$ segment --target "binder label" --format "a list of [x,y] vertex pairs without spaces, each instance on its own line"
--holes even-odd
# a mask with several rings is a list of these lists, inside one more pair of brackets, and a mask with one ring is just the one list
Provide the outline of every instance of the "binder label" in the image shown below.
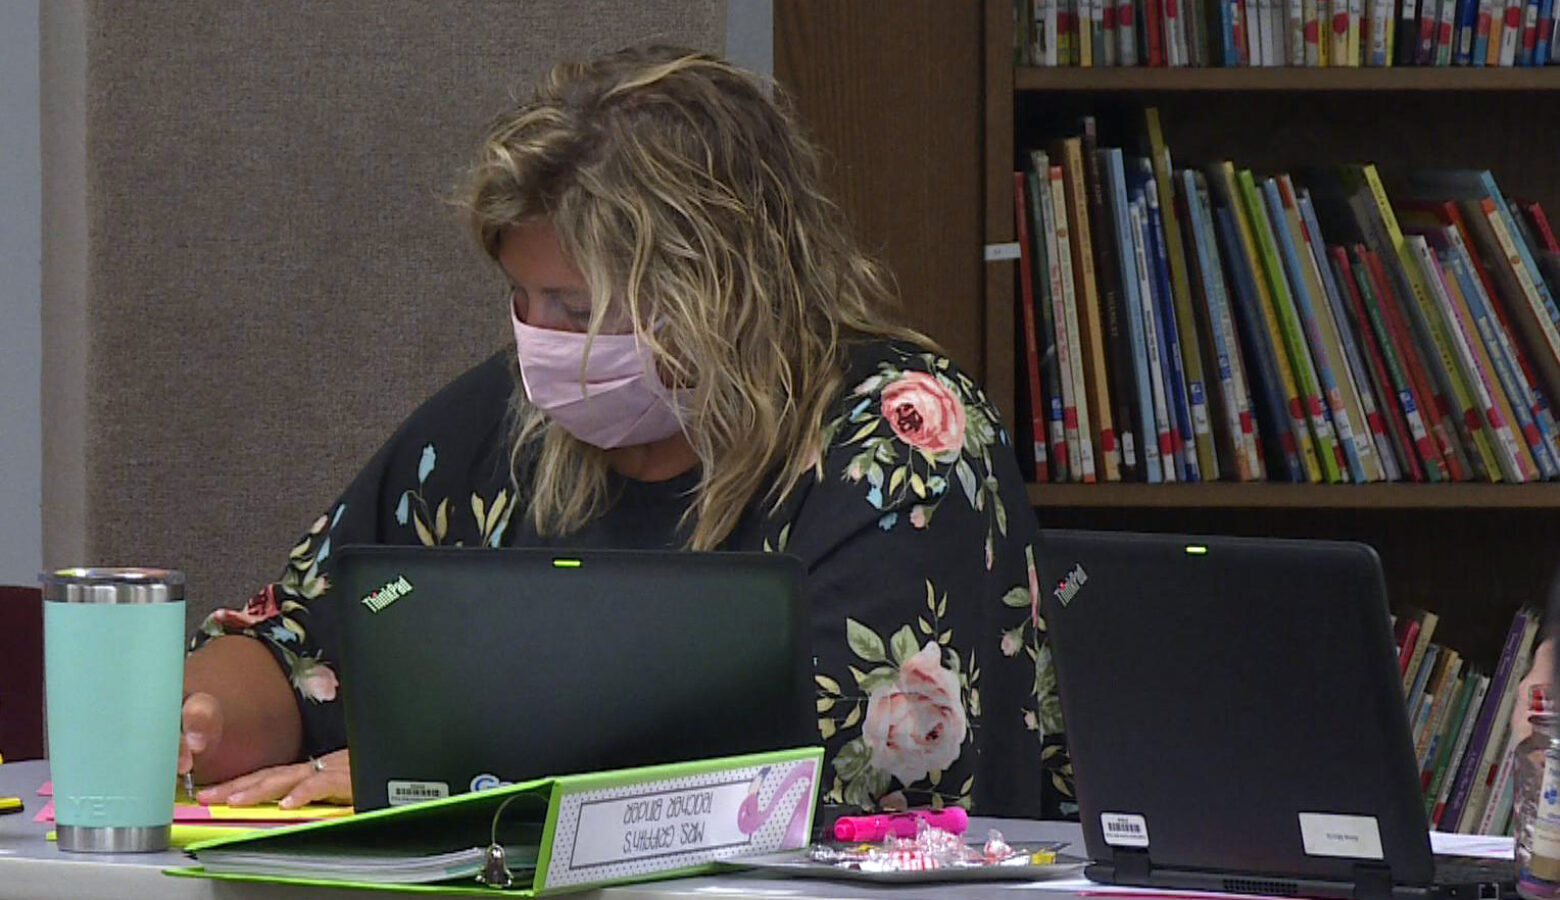
[[806,846],[816,784],[817,768],[812,758],[600,789],[563,797],[545,888],[591,883],[697,865],[746,852],[765,852]]

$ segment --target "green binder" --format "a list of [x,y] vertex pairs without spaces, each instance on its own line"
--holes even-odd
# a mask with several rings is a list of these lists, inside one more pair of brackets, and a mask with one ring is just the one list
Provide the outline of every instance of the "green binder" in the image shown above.
[[[720,860],[805,846],[810,834],[822,765],[822,748],[804,748],[735,757],[543,779],[340,818],[201,842],[186,849],[201,864],[167,871],[167,875],[440,894],[533,896],[705,872]],[[475,879],[491,843],[502,845],[513,882],[502,890]],[[415,876],[415,884],[394,880]]]

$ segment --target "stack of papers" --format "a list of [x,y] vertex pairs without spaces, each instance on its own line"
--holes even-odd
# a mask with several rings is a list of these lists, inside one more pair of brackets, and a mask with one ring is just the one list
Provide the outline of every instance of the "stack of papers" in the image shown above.
[[[301,854],[282,855],[272,852],[214,848],[201,852],[199,858],[206,871],[215,874],[318,879],[386,884],[414,884],[472,877],[483,871],[487,848],[473,848],[420,856],[411,856],[390,851],[383,855]],[[505,847],[506,865],[513,872],[535,870],[538,853],[537,846]]]

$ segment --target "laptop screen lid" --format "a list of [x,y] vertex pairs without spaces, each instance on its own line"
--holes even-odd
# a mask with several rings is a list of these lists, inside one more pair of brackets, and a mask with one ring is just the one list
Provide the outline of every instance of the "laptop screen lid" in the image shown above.
[[1350,895],[1361,878],[1397,885],[1429,885],[1433,864],[1379,561],[1371,547],[1354,543],[1048,530],[1041,539],[1042,602],[1058,676],[1088,853],[1096,864],[1090,875],[1125,883],[1165,883],[1149,873],[1223,873],[1236,877],[1195,883],[1229,890],[1284,893],[1298,881],[1301,893]]
[[780,554],[434,548],[363,546],[337,550],[336,579],[342,609],[342,683],[357,809],[363,810],[534,778],[812,745],[818,743],[811,683],[810,624],[800,594],[801,563]]

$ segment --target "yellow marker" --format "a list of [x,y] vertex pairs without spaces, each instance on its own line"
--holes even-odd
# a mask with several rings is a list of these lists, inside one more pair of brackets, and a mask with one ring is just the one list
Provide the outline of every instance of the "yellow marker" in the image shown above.
[[23,811],[23,803],[22,799],[18,797],[0,796],[0,815],[19,812]]

